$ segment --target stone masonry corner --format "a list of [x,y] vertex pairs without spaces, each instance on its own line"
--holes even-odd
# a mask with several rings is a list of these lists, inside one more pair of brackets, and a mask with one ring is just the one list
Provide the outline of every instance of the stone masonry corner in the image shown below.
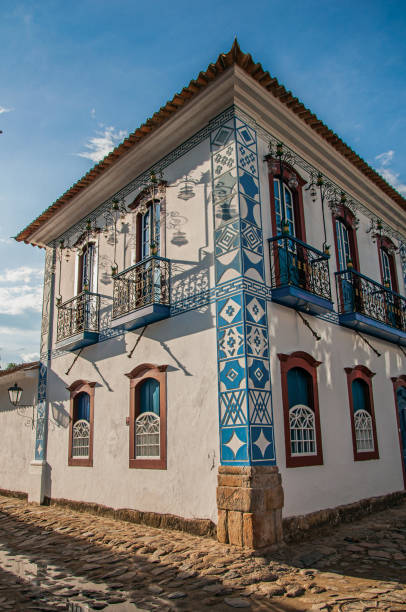
[[252,549],[264,548],[280,543],[283,537],[282,526],[282,509],[284,502],[284,495],[279,472],[277,466],[219,466],[217,494],[218,519],[217,536],[220,542]]

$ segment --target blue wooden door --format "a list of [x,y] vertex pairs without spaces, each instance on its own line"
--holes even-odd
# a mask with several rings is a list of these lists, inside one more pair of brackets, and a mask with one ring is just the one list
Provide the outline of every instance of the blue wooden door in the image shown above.
[[406,387],[403,386],[398,388],[396,392],[398,413],[399,415],[399,420],[401,443],[401,449],[403,461],[406,470]]

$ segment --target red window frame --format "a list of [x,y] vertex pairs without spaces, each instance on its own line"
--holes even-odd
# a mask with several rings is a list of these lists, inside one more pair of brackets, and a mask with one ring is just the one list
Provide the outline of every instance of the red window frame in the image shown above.
[[[68,456],[68,466],[72,466],[93,467],[93,444],[94,422],[94,395],[96,382],[91,382],[84,380],[77,380],[70,385],[67,389],[70,393],[70,414],[69,433]],[[89,423],[90,427],[89,436],[89,454],[87,458],[72,457],[72,441],[74,418],[75,400],[76,396],[83,392],[88,393],[90,400],[90,408]]]
[[[351,428],[352,436],[354,461],[362,461],[374,459],[379,459],[379,453],[375,415],[373,398],[372,379],[376,374],[363,365],[356,365],[358,366],[345,368],[345,371],[347,375],[347,383],[349,399],[349,404]],[[367,452],[358,452],[356,444],[356,437],[354,415],[354,407],[352,389],[352,382],[356,379],[362,379],[366,384],[368,389],[369,411],[372,419],[372,423],[374,444],[374,450]]]
[[389,238],[385,237],[377,237],[377,243],[379,263],[381,279],[382,286],[385,282],[382,260],[382,251],[385,252],[389,259],[392,288],[393,291],[398,292],[398,281],[396,263],[395,257],[391,251],[395,246]]
[[[167,365],[141,364],[125,375],[130,379],[130,403],[129,426],[129,468],[152,469],[156,469],[167,470],[167,416],[166,383],[166,375]],[[147,379],[154,379],[159,383],[160,387],[160,457],[155,459],[137,459],[135,445],[135,421],[140,412],[140,385]]]
[[397,397],[397,392],[398,388],[402,387],[406,387],[406,375],[402,375],[400,376],[391,378],[393,384],[394,396],[395,409],[396,415],[396,420],[398,432],[399,444],[401,463],[404,482],[404,487],[406,490],[406,471],[403,459],[403,448],[401,434],[399,418],[398,404]]
[[349,209],[341,204],[338,208],[336,213],[332,215],[333,231],[335,244],[336,264],[336,270],[340,271],[338,244],[338,240],[336,226],[336,220],[343,222],[347,229],[349,238],[350,251],[353,267],[356,271],[360,272],[358,248],[355,223],[356,219],[354,214]]
[[[293,196],[293,204],[295,220],[296,237],[306,243],[306,235],[304,214],[303,197],[302,189],[306,182],[290,165],[284,163],[282,182],[287,185]],[[271,169],[274,162],[279,163],[278,159],[268,159],[270,199],[271,207],[271,219],[273,236],[277,235],[277,229],[274,192],[274,179],[281,179],[279,173],[273,174]],[[295,189],[289,188],[288,181],[293,175],[296,176],[298,183],[298,187]]]
[[[295,351],[291,355],[279,353],[278,357],[281,363],[281,374],[282,396],[284,419],[286,466],[288,468],[318,465],[323,465],[323,455],[318,394],[317,369],[322,362],[316,360],[310,355],[301,351]],[[312,383],[312,396],[313,406],[310,407],[314,410],[315,419],[317,454],[306,456],[296,457],[291,455],[291,444],[289,414],[289,400],[287,376],[289,370],[296,367],[302,368],[310,375]]]

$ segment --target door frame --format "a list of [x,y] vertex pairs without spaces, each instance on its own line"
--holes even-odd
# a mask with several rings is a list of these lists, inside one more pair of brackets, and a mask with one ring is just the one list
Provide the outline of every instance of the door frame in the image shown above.
[[405,463],[403,457],[403,450],[404,452],[403,446],[400,427],[399,414],[397,395],[397,390],[401,387],[406,387],[406,375],[402,375],[400,376],[391,378],[393,385],[394,393],[394,397],[396,416],[397,429],[398,431],[399,445],[404,483],[404,487],[406,490],[406,472]]

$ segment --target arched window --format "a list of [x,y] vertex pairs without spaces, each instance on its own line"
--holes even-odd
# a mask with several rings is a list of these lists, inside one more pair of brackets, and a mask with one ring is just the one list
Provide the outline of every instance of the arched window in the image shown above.
[[95,263],[95,243],[88,243],[83,246],[79,256],[78,267],[78,277],[77,292],[80,293],[85,290],[94,291]]
[[166,469],[166,366],[157,366],[150,364],[144,364],[137,367],[125,376],[130,377],[130,415],[128,420],[130,429],[130,439],[129,468]]
[[84,392],[80,392],[74,399],[73,416],[72,441],[72,457],[84,457],[88,458],[89,454],[90,432],[90,397],[88,393]]
[[398,284],[395,255],[396,247],[390,239],[386,237],[378,237],[377,241],[381,276],[381,281],[383,285],[395,292],[398,292]]
[[271,203],[271,209],[272,229],[273,235],[281,233],[283,220],[288,224],[290,234],[306,242],[302,189],[305,182],[292,168],[285,164],[283,177],[281,177],[278,170],[279,166],[278,162],[274,160],[268,160]]
[[281,364],[282,396],[284,413],[286,462],[287,467],[297,467],[311,465],[319,465],[323,463],[317,383],[317,368],[320,363],[304,352],[296,352],[290,355],[278,354]]
[[356,233],[357,221],[354,215],[349,209],[342,205],[340,205],[337,211],[333,216],[333,225],[336,248],[336,257],[337,271],[347,270],[349,261],[352,266],[355,270],[359,271],[359,262],[357,240]]
[[136,222],[136,261],[139,262],[153,255],[160,255],[161,249],[160,223],[161,205],[159,200],[155,200],[153,204],[151,200],[141,204],[137,213]]
[[361,365],[354,368],[346,368],[349,397],[351,425],[352,433],[354,460],[379,459],[376,430],[372,391],[372,377],[375,375],[366,367]]
[[139,408],[140,412],[136,418],[135,427],[136,431],[135,442],[135,458],[151,458],[160,457],[160,386],[158,381],[154,379],[147,379],[141,383],[139,388],[140,400]]
[[278,178],[273,180],[274,188],[274,194],[275,214],[277,233],[282,233],[282,220],[284,219],[289,227],[289,234],[296,236],[293,194],[289,187],[283,182],[283,195],[281,192],[281,182]]
[[68,461],[68,465],[73,466],[85,466],[89,467],[93,465],[93,425],[94,403],[94,392],[95,384],[87,381],[78,380],[69,387],[71,408],[70,413],[69,444]]

